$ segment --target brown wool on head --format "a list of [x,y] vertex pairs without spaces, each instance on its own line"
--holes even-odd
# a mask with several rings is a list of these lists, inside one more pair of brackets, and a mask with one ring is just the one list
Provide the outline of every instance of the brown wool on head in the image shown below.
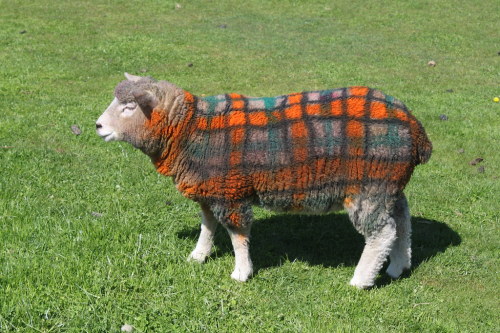
[[115,89],[114,95],[120,102],[124,103],[129,102],[134,100],[134,98],[132,94],[133,86],[134,88],[134,82],[126,80],[124,80],[117,85]]
[[114,92],[115,96],[120,102],[125,103],[131,102],[135,100],[134,95],[134,91],[140,89],[144,90],[148,90],[154,87],[155,80],[149,77],[146,77],[136,82],[125,80],[119,83],[116,87]]

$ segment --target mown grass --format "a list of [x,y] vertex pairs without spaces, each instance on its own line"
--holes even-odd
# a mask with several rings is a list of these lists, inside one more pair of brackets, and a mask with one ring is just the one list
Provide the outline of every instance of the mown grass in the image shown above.
[[[500,105],[491,99],[499,95],[500,63],[498,35],[500,21],[496,1],[336,1],[332,3],[325,1],[198,1],[180,2],[180,9],[171,1],[5,1],[0,1],[0,142],[0,332],[117,332],[124,323],[132,324],[138,332],[206,331],[211,332],[336,332],[354,331],[415,332],[492,332],[498,330],[499,187]],[[170,180],[156,174],[147,157],[123,143],[105,144],[94,132],[94,121],[112,99],[112,90],[125,71],[167,79],[196,94],[231,92],[268,96],[296,91],[332,88],[356,84],[374,86],[405,101],[423,123],[436,148],[429,164],[418,168],[406,191],[412,208],[414,267],[404,278],[392,282],[382,274],[375,289],[362,292],[347,286],[362,248],[362,238],[354,232],[344,213],[315,217],[275,215],[257,208],[251,251],[257,271],[253,279],[243,285],[228,278],[234,263],[230,245],[223,229],[217,234],[215,254],[203,267],[184,261],[197,240],[199,218],[196,205],[177,194]],[[76,123],[83,133],[76,137],[69,128]],[[479,156],[485,160],[473,167],[468,162]],[[428,60],[436,60],[437,66],[427,67]],[[449,116],[447,121],[439,120],[441,113]]]

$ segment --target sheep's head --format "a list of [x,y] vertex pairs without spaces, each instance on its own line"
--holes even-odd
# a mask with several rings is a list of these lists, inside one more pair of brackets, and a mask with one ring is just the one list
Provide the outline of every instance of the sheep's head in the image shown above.
[[105,111],[99,118],[96,123],[97,134],[102,137],[105,141],[127,141],[134,145],[137,133],[140,129],[142,125],[150,115],[151,112],[160,102],[157,96],[158,87],[154,79],[136,76],[125,73],[127,80],[120,82],[115,89],[115,98]]

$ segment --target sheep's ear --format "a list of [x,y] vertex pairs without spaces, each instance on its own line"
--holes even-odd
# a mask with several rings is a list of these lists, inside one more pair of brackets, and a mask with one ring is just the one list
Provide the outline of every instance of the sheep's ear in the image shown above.
[[138,104],[141,108],[146,114],[148,116],[151,110],[152,110],[159,104],[159,100],[152,94],[148,91],[144,90],[134,90],[133,93],[134,98]]
[[142,77],[130,74],[126,72],[124,74],[127,79],[128,80],[134,82],[135,82],[139,81]]

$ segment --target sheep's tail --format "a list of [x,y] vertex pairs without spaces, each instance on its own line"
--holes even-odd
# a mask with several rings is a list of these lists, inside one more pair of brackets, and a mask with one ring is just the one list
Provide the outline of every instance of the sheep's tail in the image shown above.
[[423,127],[419,121],[414,118],[410,123],[414,146],[414,157],[417,164],[423,164],[427,162],[430,158],[432,151],[432,144],[427,135]]

